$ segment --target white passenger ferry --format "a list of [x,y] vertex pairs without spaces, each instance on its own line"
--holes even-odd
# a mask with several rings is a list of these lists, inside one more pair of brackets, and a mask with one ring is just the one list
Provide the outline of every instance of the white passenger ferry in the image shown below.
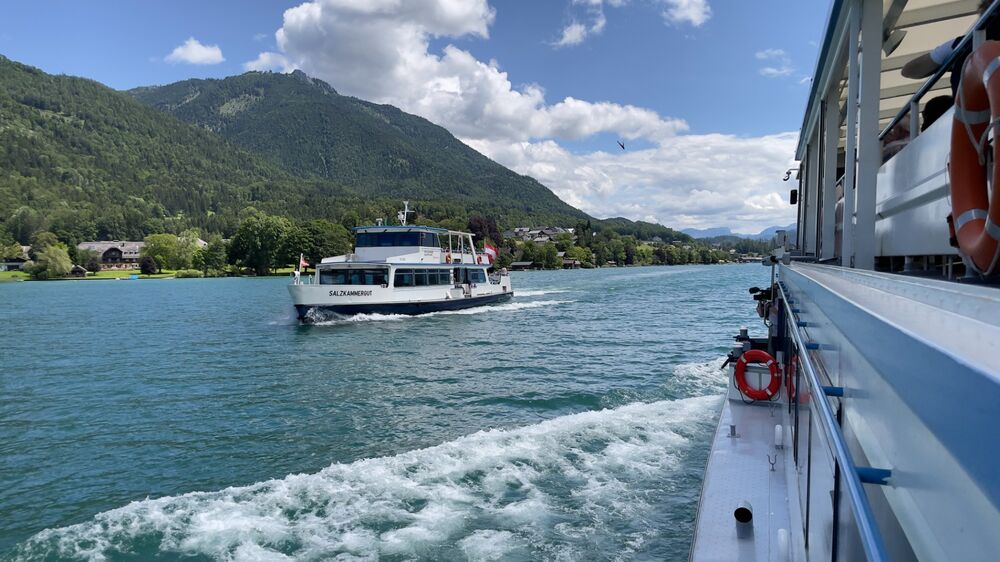
[[755,339],[741,332],[729,357],[729,392],[708,458],[691,561],[1000,561],[1000,290],[996,288],[1000,256],[1000,165],[1000,40],[1000,3],[958,0],[833,0],[798,142],[797,229],[765,263],[771,267],[772,285],[752,291],[768,336]]
[[300,320],[309,322],[326,312],[341,315],[366,314],[418,314],[447,310],[454,310],[503,302],[512,299],[513,293],[509,274],[504,268],[489,276],[488,271],[495,256],[489,253],[477,252],[471,233],[405,224],[408,208],[400,213],[400,225],[376,225],[356,228],[354,253],[325,258],[316,267],[316,275],[303,279],[298,274],[288,288]]

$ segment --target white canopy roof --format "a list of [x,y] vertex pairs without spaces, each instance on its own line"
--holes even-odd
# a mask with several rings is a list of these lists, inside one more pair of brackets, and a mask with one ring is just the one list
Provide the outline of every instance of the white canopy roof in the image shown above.
[[[899,71],[905,63],[931,50],[939,44],[965,35],[978,18],[977,10],[980,0],[883,0],[883,49],[881,54],[880,123],[883,127],[908,103],[911,96],[920,88],[924,81],[904,78]],[[837,51],[836,41],[848,24],[844,0],[833,0],[816,69],[803,127],[803,133],[814,124],[818,115],[819,102],[826,90],[825,85],[836,79],[840,84],[842,100],[846,98],[846,84],[847,64]],[[950,94],[950,84],[946,74],[923,98],[923,102],[941,94]],[[805,135],[801,135],[797,153],[800,159],[803,153]]]

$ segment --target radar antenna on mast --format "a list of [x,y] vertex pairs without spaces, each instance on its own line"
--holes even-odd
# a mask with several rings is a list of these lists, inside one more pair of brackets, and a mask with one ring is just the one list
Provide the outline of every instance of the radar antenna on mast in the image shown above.
[[401,226],[406,226],[407,220],[408,215],[416,212],[411,210],[410,210],[408,206],[409,201],[404,201],[404,210],[398,211],[397,216]]

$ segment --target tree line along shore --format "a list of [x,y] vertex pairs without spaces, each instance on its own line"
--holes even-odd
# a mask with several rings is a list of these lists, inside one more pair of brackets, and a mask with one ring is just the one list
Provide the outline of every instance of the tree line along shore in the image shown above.
[[[24,246],[6,229],[0,232],[0,252],[5,262],[20,260],[20,273],[6,271],[0,277],[45,280],[79,277],[90,278],[112,278],[136,272],[145,277],[211,277],[241,275],[265,276],[290,270],[302,255],[309,264],[317,264],[322,258],[349,253],[354,245],[351,231],[343,224],[322,219],[297,221],[249,207],[240,212],[240,222],[234,234],[226,240],[218,233],[206,234],[197,229],[152,234],[145,237],[138,250],[138,257],[127,264],[115,263],[113,267],[102,260],[103,256],[71,236],[42,229],[31,236],[30,246]],[[472,232],[479,244],[488,241],[500,249],[494,266],[500,268],[518,264],[533,269],[557,269],[565,267],[583,267],[706,264],[734,261],[740,254],[767,251],[768,242],[747,240],[711,243],[680,235],[675,239],[663,239],[662,232],[643,238],[648,232],[622,232],[610,226],[582,220],[541,242],[503,235],[496,221],[489,217],[474,215],[467,220],[416,220],[420,224]]]

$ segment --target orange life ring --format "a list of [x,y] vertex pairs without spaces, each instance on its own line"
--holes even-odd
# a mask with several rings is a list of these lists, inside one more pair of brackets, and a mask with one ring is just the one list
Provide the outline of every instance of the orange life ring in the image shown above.
[[450,253],[448,253],[445,258],[447,264],[452,262],[452,257]]
[[[779,373],[778,366],[773,357],[764,350],[752,349],[743,353],[737,361],[735,369],[735,382],[741,393],[753,400],[769,400],[777,394],[781,385],[781,377]],[[766,365],[770,372],[770,380],[767,388],[759,389],[750,387],[746,379],[746,372],[748,363],[761,363]]]
[[477,262],[478,264],[482,264],[482,257],[481,255],[477,255]]
[[[1000,67],[1000,41],[987,41],[969,56],[963,70],[957,94],[951,138],[949,170],[952,211],[949,221],[954,241],[967,263],[983,275],[991,275],[1000,269],[1000,197],[989,198],[985,152],[987,132],[991,123],[997,123],[1000,118],[1000,74],[993,72]],[[996,136],[993,149],[994,162],[1000,162],[1000,135]],[[994,166],[993,183],[995,190],[1000,180],[1000,166]]]

